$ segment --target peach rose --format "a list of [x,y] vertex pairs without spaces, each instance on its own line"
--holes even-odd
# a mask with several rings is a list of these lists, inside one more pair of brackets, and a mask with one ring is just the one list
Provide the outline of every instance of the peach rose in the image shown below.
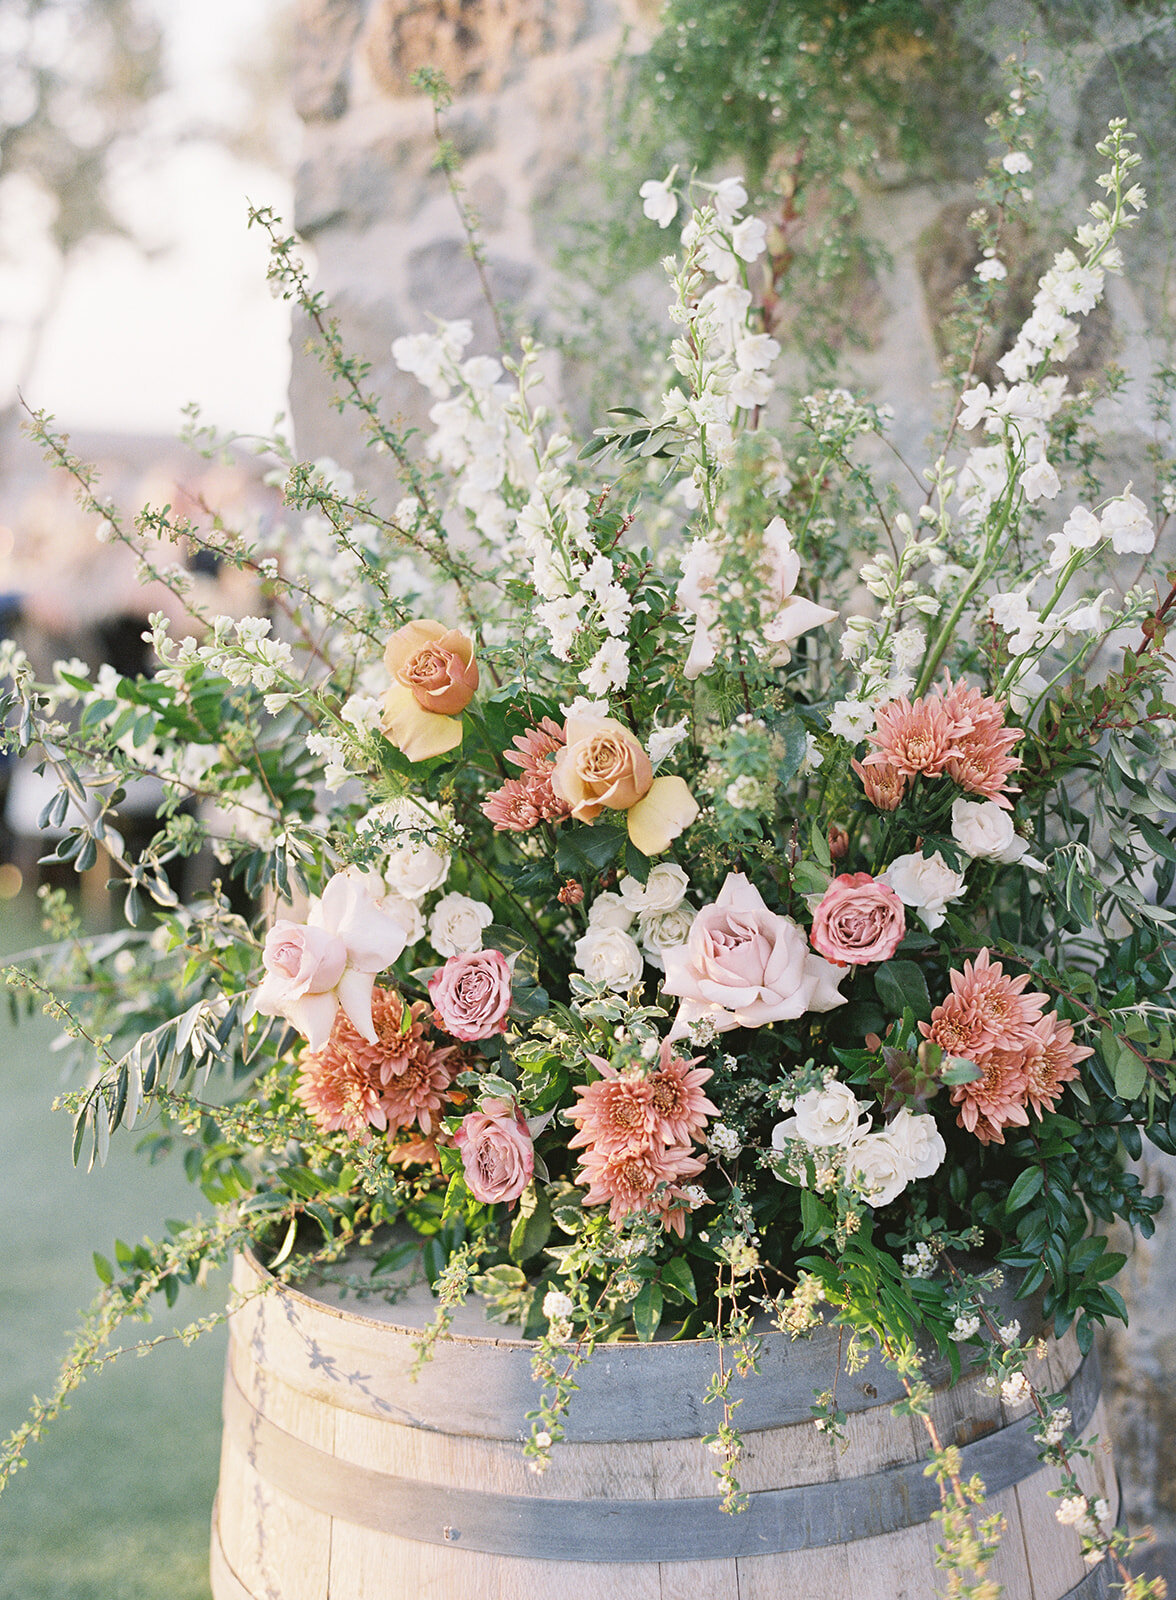
[[720,1032],[743,1026],[758,1027],[777,1020],[795,1019],[810,1011],[828,1011],[846,1002],[837,987],[842,978],[831,964],[810,952],[803,930],[790,918],[770,911],[760,893],[743,874],[729,874],[715,903],[698,911],[685,945],[663,951],[666,969],[663,992],[680,997],[681,1003],[670,1037],[679,1038],[704,1017]]
[[384,662],[392,681],[383,701],[382,731],[412,761],[423,760],[456,747],[463,733],[457,718],[469,703],[478,687],[479,673],[471,638],[432,619],[418,619],[395,631],[385,647]]
[[840,874],[832,880],[816,908],[810,937],[814,948],[836,965],[855,965],[890,960],[905,934],[905,915],[902,902],[893,890],[867,873]]
[[534,1149],[531,1134],[521,1114],[505,1100],[485,1100],[482,1110],[467,1115],[454,1135],[454,1141],[461,1153],[466,1180],[472,1194],[481,1203],[515,1202],[531,1182],[534,1168]]
[[512,997],[512,973],[507,959],[498,950],[486,949],[453,955],[428,982],[428,989],[435,1008],[437,1022],[452,1036],[464,1041],[484,1039],[506,1031],[506,1020]]
[[661,853],[697,817],[699,807],[681,777],[654,777],[649,756],[631,732],[614,719],[590,716],[569,717],[565,726],[565,743],[555,756],[550,779],[553,792],[570,806],[572,817],[590,824],[606,809],[624,810],[632,843],[647,856]]

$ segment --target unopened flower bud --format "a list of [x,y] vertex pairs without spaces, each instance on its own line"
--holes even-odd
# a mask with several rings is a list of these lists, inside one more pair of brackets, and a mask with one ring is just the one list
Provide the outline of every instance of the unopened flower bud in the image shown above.
[[835,860],[841,860],[847,855],[849,848],[849,836],[847,830],[839,825],[834,824],[828,828],[828,841],[831,858]]

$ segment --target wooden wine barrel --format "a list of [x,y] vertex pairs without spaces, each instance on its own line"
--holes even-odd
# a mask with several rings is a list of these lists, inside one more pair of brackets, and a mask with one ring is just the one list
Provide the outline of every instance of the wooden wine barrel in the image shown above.
[[[529,1346],[465,1305],[416,1383],[410,1379],[414,1339],[436,1309],[426,1290],[391,1305],[272,1287],[254,1261],[241,1259],[234,1278],[245,1303],[232,1315],[220,1486],[212,1523],[213,1600],[934,1600],[937,1490],[923,1472],[929,1448],[922,1422],[891,1414],[899,1383],[880,1360],[837,1378],[837,1402],[848,1414],[846,1450],[815,1429],[810,1410],[815,1393],[832,1387],[840,1363],[837,1329],[795,1343],[773,1331],[766,1336],[760,1372],[740,1383],[741,1477],[751,1508],[734,1517],[719,1510],[711,1455],[699,1441],[719,1420],[702,1399],[714,1370],[714,1346],[702,1341],[609,1345],[581,1369],[567,1431],[546,1472],[535,1476],[523,1455],[524,1414],[537,1404]],[[1107,1593],[1104,1570],[1085,1568],[1075,1532],[1058,1524],[1047,1492],[1058,1480],[1037,1461],[1027,1404],[1009,1408],[976,1377],[949,1388],[947,1367],[933,1370],[935,1419],[942,1440],[962,1446],[964,1475],[979,1473],[1008,1525],[994,1569],[1008,1600],[1092,1600]],[[1097,1365],[1067,1336],[1031,1363],[1030,1374],[1045,1392],[1066,1391],[1076,1428],[1102,1433]],[[1085,1488],[1118,1508],[1109,1457],[1096,1450]]]

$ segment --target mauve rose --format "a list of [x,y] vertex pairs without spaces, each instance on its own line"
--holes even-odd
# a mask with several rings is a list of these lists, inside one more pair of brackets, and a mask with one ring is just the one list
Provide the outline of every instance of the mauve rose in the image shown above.
[[719,1032],[742,1026],[758,1027],[777,1020],[798,1018],[809,1011],[828,1011],[846,1002],[836,987],[841,980],[836,968],[810,952],[803,930],[790,918],[769,911],[759,892],[743,874],[729,874],[714,904],[702,908],[695,918],[686,944],[663,952],[666,968],[663,991],[682,1000],[670,1037],[682,1037],[695,1022],[708,1017]]
[[497,950],[488,949],[457,954],[449,959],[427,984],[436,1012],[437,1023],[454,1037],[467,1042],[483,1039],[506,1031],[506,1020],[512,998],[512,973],[506,958]]
[[526,1123],[516,1109],[503,1100],[486,1100],[481,1110],[467,1115],[454,1135],[454,1141],[461,1153],[466,1180],[472,1194],[481,1203],[515,1202],[531,1182],[534,1168],[533,1142]]
[[903,904],[894,890],[876,880],[869,873],[840,874],[832,880],[815,910],[811,938],[814,948],[836,965],[855,965],[890,960],[905,934],[905,916]]

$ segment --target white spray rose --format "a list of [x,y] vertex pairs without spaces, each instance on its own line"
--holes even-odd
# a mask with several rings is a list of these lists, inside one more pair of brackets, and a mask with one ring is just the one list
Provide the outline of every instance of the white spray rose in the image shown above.
[[1008,865],[1017,861],[1029,850],[1029,841],[1017,836],[1010,813],[993,801],[970,801],[959,797],[952,804],[952,835],[963,851],[973,859],[989,859]]
[[628,930],[634,920],[635,910],[629,902],[617,893],[606,891],[597,896],[588,911],[588,923],[590,928]]
[[913,853],[897,857],[879,877],[879,881],[891,888],[907,906],[917,910],[928,931],[933,931],[943,923],[947,903],[960,897],[964,890],[964,875],[949,867],[938,850],[929,858]]
[[875,1208],[889,1204],[903,1191],[914,1174],[905,1152],[888,1131],[868,1133],[850,1147],[847,1153],[846,1176],[848,1181],[858,1180],[862,1194],[868,1204]]
[[444,959],[463,953],[482,949],[482,931],[493,922],[493,913],[490,905],[453,891],[446,895],[435,906],[428,923],[430,940],[435,951]]
[[786,1139],[800,1139],[811,1146],[828,1147],[845,1145],[856,1139],[868,1122],[863,1105],[849,1087],[835,1079],[829,1079],[821,1088],[806,1091],[793,1102],[793,1115],[775,1126],[772,1136],[773,1148],[781,1149]]
[[662,952],[667,949],[676,948],[687,942],[696,913],[694,907],[683,903],[664,911],[640,913],[638,920],[641,941],[649,963],[661,971],[665,966]]
[[632,912],[639,914],[649,914],[673,910],[682,902],[689,886],[689,880],[684,870],[675,863],[658,863],[652,867],[644,886],[637,877],[627,876],[619,885],[620,896]]
[[642,981],[644,966],[641,950],[631,936],[620,927],[589,927],[588,932],[574,944],[577,966],[591,982],[602,984],[617,993],[626,993]]
[[926,1114],[914,1114],[904,1106],[897,1112],[884,1131],[908,1161],[912,1178],[919,1179],[933,1175],[946,1157],[946,1146],[933,1116]]

